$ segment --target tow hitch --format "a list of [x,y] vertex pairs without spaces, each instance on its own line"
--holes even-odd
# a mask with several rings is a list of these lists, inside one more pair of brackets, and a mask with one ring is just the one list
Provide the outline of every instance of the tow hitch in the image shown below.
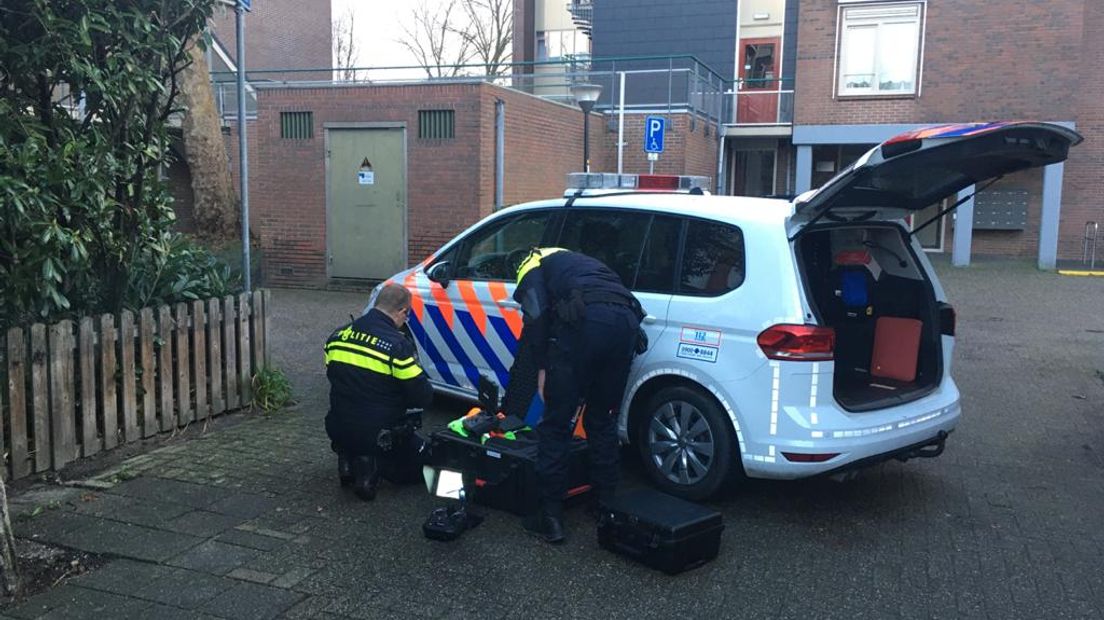
[[949,434],[945,431],[939,431],[938,435],[931,442],[895,456],[898,461],[905,462],[912,458],[934,458],[939,456],[944,452],[946,439]]

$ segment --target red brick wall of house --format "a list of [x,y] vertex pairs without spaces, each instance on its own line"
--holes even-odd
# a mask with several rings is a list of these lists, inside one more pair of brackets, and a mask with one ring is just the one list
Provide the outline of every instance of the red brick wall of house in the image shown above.
[[[331,0],[257,0],[253,5],[253,10],[245,15],[246,70],[328,68],[333,65],[332,45]],[[231,58],[236,58],[236,35],[234,10],[219,5],[210,21],[211,31],[226,49]],[[310,76],[314,79],[327,79],[329,71],[323,74]],[[279,74],[259,74],[263,78],[275,78]],[[301,73],[292,79],[305,79]]]
[[[1077,65],[1078,77],[1074,93],[1062,95],[1075,100],[1077,108],[1077,129],[1087,139],[1074,152],[1066,164],[1062,206],[1063,210],[1059,236],[1059,259],[1080,260],[1085,222],[1094,221],[1104,227],[1104,202],[1101,198],[1101,179],[1104,175],[1104,3],[1097,0],[1084,0],[1084,10],[1080,22],[1083,27],[1083,35],[1080,61]],[[1104,254],[1104,236],[1098,242],[1098,266]]]
[[[1086,219],[1104,220],[1093,186],[1104,162],[1104,114],[1099,103],[1104,95],[1104,36],[1104,4],[1094,0],[1063,0],[1017,3],[1013,10],[1006,3],[983,3],[970,0],[943,0],[928,2],[921,96],[900,98],[835,98],[833,81],[839,4],[836,0],[801,0],[799,24],[795,124],[845,124],[936,123],[1002,119],[1034,119],[1075,122],[1088,141],[1073,151],[1066,167],[1059,246],[1059,258],[1079,257],[1081,231]],[[1039,208],[1035,204],[1027,232],[976,232],[974,250],[978,254],[1012,254],[1034,256],[1037,250]],[[1034,202],[1040,201],[1041,181],[1031,180]]]

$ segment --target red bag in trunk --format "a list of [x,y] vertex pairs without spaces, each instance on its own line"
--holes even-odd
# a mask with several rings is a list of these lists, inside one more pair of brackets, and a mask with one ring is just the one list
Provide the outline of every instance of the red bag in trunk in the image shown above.
[[922,327],[922,322],[916,319],[892,317],[880,317],[876,320],[874,342],[871,363],[871,376],[907,382],[915,381],[916,376]]

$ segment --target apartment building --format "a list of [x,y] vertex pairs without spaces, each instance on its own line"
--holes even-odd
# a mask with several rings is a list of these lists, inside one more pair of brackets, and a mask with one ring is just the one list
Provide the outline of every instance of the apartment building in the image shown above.
[[[1041,267],[1053,267],[1057,261],[1080,261],[1085,223],[1104,220],[1095,181],[1101,174],[1104,106],[1100,104],[1104,81],[1104,2],[1085,0],[1017,3],[956,0],[686,0],[676,3],[653,0],[600,0],[594,8],[593,47],[595,57],[653,53],[692,54],[728,80],[721,140],[723,191],[741,196],[794,195],[822,184],[872,146],[899,133],[924,125],[1010,119],[1030,119],[1062,123],[1085,134],[1086,142],[1073,151],[1069,162],[1004,178],[958,208],[958,213],[919,233],[931,252],[954,251],[956,263],[967,264],[971,255],[1036,257]],[[944,206],[932,205],[916,224]]]

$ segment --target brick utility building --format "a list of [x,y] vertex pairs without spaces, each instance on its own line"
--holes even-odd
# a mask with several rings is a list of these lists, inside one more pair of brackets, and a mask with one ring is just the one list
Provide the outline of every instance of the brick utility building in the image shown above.
[[[823,183],[873,145],[906,130],[925,125],[1009,119],[1045,120],[1072,126],[1087,138],[1065,163],[1003,179],[960,208],[957,215],[921,231],[922,242],[933,252],[954,250],[956,264],[967,264],[971,254],[1036,257],[1041,267],[1052,268],[1057,260],[1080,260],[1086,221],[1104,222],[1104,211],[1096,184],[1104,157],[1104,74],[1104,3],[1099,0],[1055,0],[1029,3],[981,2],[974,0],[739,0],[600,0],[593,9],[593,47],[596,57],[639,53],[694,54],[730,81],[724,114],[723,190],[738,195],[796,194]],[[940,205],[933,205],[924,215],[937,213]]]
[[[563,195],[567,173],[579,171],[582,163],[583,116],[578,107],[483,82],[419,83],[385,85],[323,84],[258,85],[257,119],[250,124],[250,185],[252,228],[261,246],[263,279],[272,285],[323,286],[335,281],[383,279],[423,259],[458,233],[502,205]],[[673,120],[669,140],[670,166],[709,176],[716,165],[716,134],[706,139],[701,121],[692,132],[685,118]],[[592,169],[607,171],[616,168],[616,136],[596,113],[590,125]],[[500,125],[502,134],[502,196],[496,196],[496,154]]]

